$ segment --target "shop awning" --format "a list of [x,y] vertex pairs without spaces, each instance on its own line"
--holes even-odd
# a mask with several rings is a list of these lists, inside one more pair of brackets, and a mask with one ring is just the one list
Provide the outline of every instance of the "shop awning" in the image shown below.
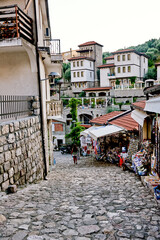
[[96,128],[97,127],[93,126],[85,130],[80,133],[81,136],[86,136],[86,138],[89,134],[89,130],[92,130]]
[[133,110],[131,113],[131,117],[143,127],[144,121],[144,120],[148,115],[144,112],[137,109]]
[[92,138],[96,140],[98,138],[113,134],[121,131],[124,131],[124,129],[113,125],[109,125],[105,126],[97,127],[94,129],[88,129],[89,133],[89,134]]
[[149,112],[160,113],[160,97],[155,97],[157,98],[153,98],[147,101],[146,100],[146,104],[144,110]]

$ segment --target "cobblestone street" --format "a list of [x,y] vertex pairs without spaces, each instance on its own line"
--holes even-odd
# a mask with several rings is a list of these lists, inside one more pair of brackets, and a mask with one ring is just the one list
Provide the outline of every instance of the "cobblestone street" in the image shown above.
[[59,240],[82,240],[127,239],[145,239],[149,240],[160,239],[160,213],[155,202],[153,195],[143,186],[141,182],[133,173],[127,172],[123,172],[121,168],[105,163],[97,163],[90,159],[83,159],[79,160],[77,165],[74,165],[70,155],[62,155],[58,152],[55,152],[56,164],[48,176],[48,180],[35,184],[30,185],[22,189],[19,188],[17,193],[9,195],[1,194],[0,205],[0,214],[6,217],[6,221],[0,224],[0,239],[3,240]]

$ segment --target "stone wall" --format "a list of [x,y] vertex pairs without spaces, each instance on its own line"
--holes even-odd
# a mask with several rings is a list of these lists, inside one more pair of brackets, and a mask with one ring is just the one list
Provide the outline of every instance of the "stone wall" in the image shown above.
[[31,116],[33,117],[28,117],[14,121],[7,122],[0,124],[0,191],[6,190],[10,184],[21,185],[34,182],[43,178],[44,167],[42,147],[41,125],[39,116]]

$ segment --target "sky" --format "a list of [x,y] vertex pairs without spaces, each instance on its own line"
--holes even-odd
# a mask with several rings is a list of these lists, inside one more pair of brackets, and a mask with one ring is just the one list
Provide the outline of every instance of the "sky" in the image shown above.
[[103,52],[109,51],[110,52],[115,51],[121,48],[125,48],[143,43],[153,38],[160,38],[160,0],[88,0],[49,0],[52,39],[61,39],[61,52],[69,51],[71,47],[74,50],[78,49],[78,45],[90,41],[95,41],[103,45]]

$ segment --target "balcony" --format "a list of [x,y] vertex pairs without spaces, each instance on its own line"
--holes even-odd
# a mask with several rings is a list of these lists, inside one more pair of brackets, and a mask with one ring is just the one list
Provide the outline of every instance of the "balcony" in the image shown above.
[[58,116],[60,116],[58,117],[62,116],[62,101],[50,100],[52,101],[47,101],[47,107],[46,105],[47,115],[47,119],[53,119],[53,117]]
[[58,39],[48,40],[50,39],[45,39],[44,42],[44,47],[48,53],[49,55],[50,53],[51,58],[51,62],[58,63],[62,62],[63,60],[61,52],[60,44],[60,40]]
[[11,5],[9,6],[0,7],[0,40],[12,39],[19,38],[23,37],[22,38],[31,43],[33,43],[34,39],[33,38],[33,22],[31,18],[27,15],[16,5]]

